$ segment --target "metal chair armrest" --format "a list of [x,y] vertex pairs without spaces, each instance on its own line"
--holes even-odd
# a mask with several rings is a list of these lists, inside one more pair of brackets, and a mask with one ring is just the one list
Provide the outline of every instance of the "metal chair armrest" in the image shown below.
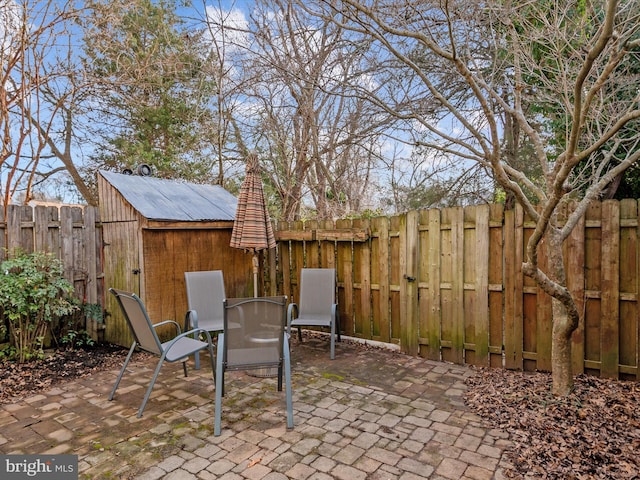
[[193,328],[194,329],[198,328],[198,320],[197,311],[195,310],[188,310],[185,315],[184,330],[189,330]]
[[165,351],[168,352],[174,344],[182,338],[192,335],[203,333],[206,335],[207,343],[211,346],[213,345],[211,337],[208,331],[201,329],[193,329],[186,332],[182,333],[178,335],[169,342],[166,347]]
[[291,333],[291,322],[294,318],[293,315],[295,309],[295,314],[297,319],[298,311],[298,307],[296,303],[290,303],[287,308],[287,332],[290,337]]
[[153,328],[155,329],[160,326],[168,324],[172,324],[176,327],[178,335],[180,335],[182,331],[182,330],[180,326],[176,321],[172,320],[166,320],[155,324],[153,324]]

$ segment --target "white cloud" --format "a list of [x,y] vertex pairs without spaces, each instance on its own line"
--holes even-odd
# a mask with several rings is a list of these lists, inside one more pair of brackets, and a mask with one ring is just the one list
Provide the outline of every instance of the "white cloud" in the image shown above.
[[208,6],[206,9],[206,15],[208,23],[210,37],[215,48],[222,61],[225,61],[225,56],[236,54],[241,50],[245,48],[248,43],[248,21],[244,13],[239,8],[233,8],[230,10],[225,10],[220,7]]
[[20,6],[16,3],[10,0],[7,0],[2,2],[0,9],[0,55],[5,56],[10,54],[11,46],[15,44],[16,39],[15,37],[19,35],[21,24]]

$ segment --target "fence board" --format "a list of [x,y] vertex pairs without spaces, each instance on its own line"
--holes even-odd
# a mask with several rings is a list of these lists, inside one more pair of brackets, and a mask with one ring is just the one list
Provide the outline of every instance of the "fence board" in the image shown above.
[[489,367],[502,367],[503,363],[504,325],[502,310],[506,301],[504,293],[505,289],[504,285],[505,277],[503,271],[505,267],[503,259],[504,240],[503,227],[504,207],[500,204],[492,204],[490,208],[488,258],[489,265],[488,278],[489,298],[488,302],[489,318],[489,337],[488,341],[489,359]]
[[601,306],[602,310],[601,357],[601,368],[600,372],[603,377],[613,378],[618,376],[619,350],[619,325],[618,321],[619,315],[619,232],[620,228],[619,213],[619,202],[609,200],[602,203],[602,221],[601,225],[602,235],[602,257]]
[[428,356],[428,344],[429,346],[428,331],[429,304],[428,300],[429,290],[429,247],[428,210],[420,210],[418,222],[418,269],[417,273],[418,297],[418,312],[417,327],[419,356]]
[[[620,258],[619,267],[620,271],[619,278],[620,305],[619,316],[619,361],[621,372],[625,374],[622,378],[637,378],[638,374],[637,364],[638,344],[638,317],[638,284],[637,280],[638,264],[638,201],[632,199],[620,201],[620,237],[619,252],[625,252],[624,258]],[[622,369],[628,369],[625,373]]]
[[[320,243],[320,265],[324,268],[336,268],[336,248],[335,241],[325,240]],[[321,228],[327,230],[331,230],[335,229],[335,223],[331,220],[326,220],[321,223]]]
[[452,264],[453,273],[452,286],[452,315],[453,326],[452,331],[453,335],[452,342],[452,361],[456,363],[464,363],[464,302],[454,300],[464,298],[464,209],[460,207],[450,209],[451,216]]
[[[292,289],[294,298],[300,299],[300,288],[299,275],[300,269],[305,267],[305,250],[306,244],[305,240],[299,240],[290,242],[291,250],[291,265],[294,275],[292,278]],[[304,230],[304,223],[300,221],[293,222],[294,229],[300,231]]]
[[[290,241],[278,241],[279,263],[279,267],[281,271],[281,279],[282,283],[278,289],[284,293],[282,294],[287,295],[289,302],[297,303],[299,299],[293,296],[291,282],[292,284],[292,270],[291,266]],[[288,222],[280,222],[277,229],[281,231],[290,229]]]
[[[354,267],[353,271],[354,279],[354,319],[355,317],[354,331],[355,335],[362,338],[371,338],[372,333],[371,322],[371,250],[369,242],[354,242],[353,247],[353,252],[354,258],[353,263]],[[369,221],[365,219],[357,219],[353,221],[353,227],[369,230]]]
[[30,207],[24,208],[19,206],[11,205],[8,207],[7,228],[8,239],[7,246],[10,254],[17,249],[22,249],[25,253],[30,253],[34,251],[34,245],[32,231],[27,234],[23,235],[23,222],[32,228],[33,223],[33,211]]
[[[340,313],[340,322],[342,331],[348,335],[354,335],[355,328],[354,323],[353,300],[353,247],[351,242],[339,242],[337,246],[337,264],[338,298],[338,306]],[[340,220],[336,222],[336,228],[340,229],[342,228],[347,229],[351,228],[351,220]]]
[[73,233],[74,227],[74,221],[72,209],[69,207],[63,207],[60,212],[60,225],[62,241],[61,242],[61,259],[64,265],[67,280],[73,283],[75,275],[73,271],[74,267],[76,252],[74,251],[76,246]]
[[442,316],[441,332],[442,360],[454,363],[464,363],[464,357],[464,210],[459,207],[442,209],[441,224],[441,264],[442,272],[440,288],[440,296]]
[[[320,265],[320,252],[319,243],[317,239],[312,240],[304,242],[305,250],[305,268],[318,268]],[[308,221],[304,223],[304,227],[305,231],[317,231],[318,227],[318,221]]]
[[390,283],[389,287],[390,291],[390,330],[391,342],[395,343],[399,343],[401,334],[400,329],[401,302],[400,291],[400,283],[402,275],[401,271],[400,252],[400,240],[401,216],[394,216],[390,218],[390,229],[389,233],[390,249],[389,261]]
[[477,206],[471,206],[463,210],[463,241],[462,248],[463,262],[462,266],[463,272],[462,278],[463,286],[463,313],[462,318],[463,340],[463,348],[464,362],[470,364],[477,364],[476,351],[476,324],[478,320],[478,308],[477,304],[478,298],[476,290],[477,286],[477,271],[479,263],[486,262],[486,258],[476,256],[477,237],[476,218]]
[[585,271],[585,338],[584,342],[585,352],[585,373],[598,373],[600,368],[601,310],[601,256],[602,252],[601,243],[601,204],[594,202],[588,208],[585,213]]
[[[584,373],[584,323],[585,295],[584,261],[585,255],[584,246],[585,222],[583,216],[578,222],[571,233],[565,244],[565,257],[567,260],[567,286],[573,292],[577,308],[580,315],[578,326],[572,336],[572,367],[575,374]],[[575,207],[571,206],[569,212]]]
[[[552,298],[538,287],[536,294],[536,308],[535,317],[536,339],[536,370],[541,371],[551,371],[552,331],[552,323],[548,320],[552,318]],[[543,240],[538,249],[538,262],[543,271],[548,271],[549,264],[548,243]]]
[[403,273],[400,282],[400,295],[403,300],[401,304],[401,317],[400,321],[401,335],[400,343],[403,352],[412,355],[417,355],[419,350],[418,337],[419,333],[418,326],[418,285],[417,281],[418,275],[418,235],[419,215],[417,211],[411,211],[402,217],[405,223],[400,227],[401,248],[400,257]]
[[36,206],[33,210],[33,226],[34,250],[44,252],[56,253],[55,247],[52,244],[49,234],[49,226],[52,221],[57,221],[57,217],[58,209],[54,207]]
[[474,324],[475,365],[488,366],[489,354],[489,266],[490,256],[481,253],[490,251],[489,221],[490,217],[490,210],[489,205],[476,206],[475,213],[475,242],[473,256],[469,260],[475,263],[476,267],[475,276],[475,308],[476,316]]
[[442,328],[440,319],[442,318],[440,290],[441,280],[441,271],[440,264],[442,256],[441,223],[441,215],[440,210],[429,210],[428,219],[429,236],[428,243],[428,263],[429,267],[428,296],[428,313],[427,326],[428,330],[426,334],[428,341],[428,358],[434,360],[441,360],[441,330]]
[[390,287],[389,266],[388,262],[389,256],[389,220],[385,217],[379,217],[372,220],[370,225],[372,234],[371,247],[373,267],[371,271],[372,278],[371,282],[372,294],[373,314],[372,339],[383,342],[391,342],[390,315]]

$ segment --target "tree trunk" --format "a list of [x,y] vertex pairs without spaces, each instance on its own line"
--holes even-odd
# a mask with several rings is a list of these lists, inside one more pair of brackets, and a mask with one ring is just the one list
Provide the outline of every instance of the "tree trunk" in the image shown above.
[[562,246],[562,240],[559,229],[549,225],[546,237],[548,242],[547,247],[548,258],[547,267],[550,278],[543,282],[548,284],[542,287],[546,292],[552,296],[552,345],[551,350],[552,372],[552,393],[556,396],[567,396],[573,391],[572,351],[572,334],[578,325],[578,315],[573,298],[566,289],[566,274],[564,266],[564,256]]
[[571,358],[571,339],[574,328],[571,327],[566,307],[558,300],[554,298],[552,301],[552,314],[553,318],[552,339],[552,393],[556,396],[566,396],[570,394],[573,388],[573,376]]

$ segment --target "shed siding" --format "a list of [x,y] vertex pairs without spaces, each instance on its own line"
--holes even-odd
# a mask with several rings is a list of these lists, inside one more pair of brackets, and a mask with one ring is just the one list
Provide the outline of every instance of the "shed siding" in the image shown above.
[[[144,264],[143,268],[144,288],[143,296],[150,316],[154,322],[170,319],[175,320],[182,324],[187,310],[186,288],[184,280],[184,271],[223,270],[225,282],[225,291],[228,297],[242,297],[251,296],[253,292],[252,278],[251,255],[229,247],[232,225],[228,228],[215,230],[143,230],[143,252]],[[166,329],[161,333],[166,334],[170,331]]]
[[116,222],[137,221],[139,216],[136,211],[102,175],[98,175],[98,185],[100,216],[103,222]]

